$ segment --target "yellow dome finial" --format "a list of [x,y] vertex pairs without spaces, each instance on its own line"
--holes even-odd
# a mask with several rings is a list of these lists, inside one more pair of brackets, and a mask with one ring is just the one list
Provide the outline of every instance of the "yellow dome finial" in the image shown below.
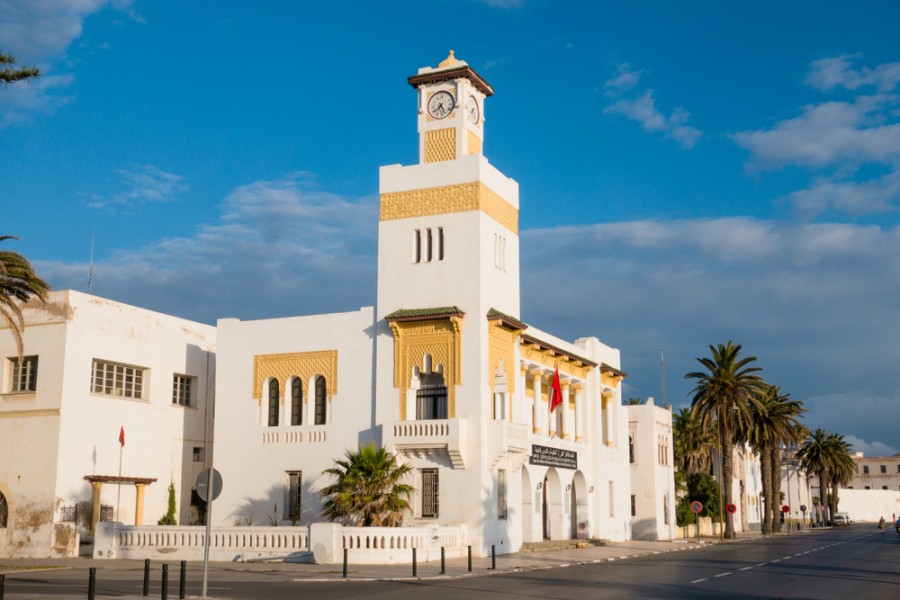
[[444,68],[452,65],[460,61],[455,58],[453,49],[451,49],[446,59],[439,63],[438,68]]

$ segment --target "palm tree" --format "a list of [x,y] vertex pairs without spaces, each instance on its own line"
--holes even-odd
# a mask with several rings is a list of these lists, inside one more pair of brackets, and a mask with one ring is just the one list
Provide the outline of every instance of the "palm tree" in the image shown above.
[[806,410],[800,401],[791,400],[789,395],[783,394],[778,386],[767,386],[765,392],[771,399],[769,419],[773,434],[768,450],[772,467],[770,487],[772,502],[766,506],[772,526],[772,531],[776,533],[781,531],[781,518],[776,518],[781,500],[781,479],[782,445],[797,445],[807,434],[806,428],[799,422],[799,417]]
[[[0,319],[8,325],[12,331],[15,340],[20,363],[23,357],[23,336],[25,324],[21,305],[34,297],[45,303],[50,286],[37,275],[28,260],[20,254],[12,251],[0,251]],[[10,239],[19,239],[12,236],[0,236],[0,242]]]
[[622,401],[622,404],[626,406],[635,406],[644,405],[646,401],[643,399],[636,397],[632,397]]
[[[685,374],[685,379],[694,379],[698,382],[693,390],[692,411],[705,428],[718,427],[721,454],[723,458],[722,483],[724,490],[724,503],[732,503],[733,448],[735,432],[745,428],[750,418],[749,401],[763,384],[762,378],[755,374],[762,369],[751,364],[757,361],[755,357],[740,357],[741,346],[729,342],[715,347],[710,344],[711,358],[696,358],[706,370]],[[730,539],[734,538],[735,533],[732,515],[728,514],[725,519],[725,536]]]
[[[844,440],[842,435],[830,433],[820,428],[814,431],[804,442],[797,454],[800,464],[805,470],[816,473],[819,483],[819,504],[821,508],[829,504],[829,521],[837,509],[837,499],[833,493],[830,503],[827,496],[829,485],[834,480],[840,481],[846,475],[848,466],[852,476],[853,462],[849,454],[849,445]],[[820,518],[817,512],[817,520]]]
[[396,457],[382,448],[376,448],[372,442],[355,451],[347,450],[344,460],[335,460],[335,466],[322,472],[335,478],[335,482],[319,491],[324,500],[322,514],[331,521],[342,520],[345,524],[355,526],[401,526],[404,512],[410,508],[408,500],[414,490],[412,486],[400,482],[411,470],[410,465],[398,464]]
[[711,457],[711,452],[716,446],[716,440],[711,431],[703,427],[699,419],[696,419],[690,409],[683,408],[673,416],[673,448],[677,467],[687,481],[694,474],[699,472],[710,473],[712,464]]
[[851,456],[852,449],[850,444],[846,442],[843,435],[832,433],[829,438],[833,448],[832,461],[829,471],[829,477],[831,484],[832,492],[830,502],[830,509],[832,517],[838,512],[839,497],[838,492],[839,486],[849,483],[855,472],[855,464]]

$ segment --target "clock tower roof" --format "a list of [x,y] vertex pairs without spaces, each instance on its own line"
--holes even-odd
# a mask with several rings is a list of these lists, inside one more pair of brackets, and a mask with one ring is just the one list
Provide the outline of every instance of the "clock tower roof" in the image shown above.
[[461,78],[468,79],[475,88],[487,97],[493,95],[493,88],[465,62],[456,58],[452,49],[447,58],[435,68],[425,67],[419,69],[417,74],[409,77],[408,81],[411,86],[418,88],[423,85],[445,82]]

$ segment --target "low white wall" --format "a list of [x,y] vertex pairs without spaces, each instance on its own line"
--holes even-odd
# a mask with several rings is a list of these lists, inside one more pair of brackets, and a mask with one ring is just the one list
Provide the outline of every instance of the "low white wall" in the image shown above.
[[838,496],[838,511],[848,513],[854,522],[870,522],[877,523],[882,516],[888,523],[893,515],[900,515],[900,491],[881,490],[840,489]]
[[[348,549],[348,562],[352,564],[395,564],[412,563],[412,549],[416,549],[416,560],[422,562],[439,560],[442,546],[448,559],[467,556],[467,530],[464,525],[387,528],[371,527],[345,527],[332,523],[317,523],[307,527],[213,527],[210,536],[210,561],[245,561],[259,559],[281,559],[298,562],[311,560],[310,550],[319,564],[340,564],[343,560],[343,549]],[[133,526],[112,522],[100,522],[94,542],[93,558],[202,560],[204,552],[205,526]]]
[[[94,544],[93,558],[152,559],[167,558],[181,560],[202,560],[204,555],[205,526],[131,526],[113,522],[100,522],[98,526]],[[211,529],[209,560],[220,561],[241,561],[265,558],[298,558],[309,551],[309,536],[307,527],[216,527]]]

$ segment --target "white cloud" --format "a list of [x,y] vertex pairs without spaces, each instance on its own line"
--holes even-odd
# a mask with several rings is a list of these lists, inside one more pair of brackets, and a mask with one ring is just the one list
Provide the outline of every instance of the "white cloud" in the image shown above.
[[134,11],[133,0],[0,0],[0,49],[15,56],[20,65],[39,66],[43,74],[41,78],[24,83],[20,82],[6,87],[0,97],[0,128],[25,121],[32,115],[50,112],[66,102],[68,98],[54,95],[59,89],[71,85],[73,79],[71,75],[55,72],[54,65],[73,41],[82,35],[84,19],[109,6],[129,16],[140,23],[144,20]]
[[632,70],[630,63],[623,63],[617,66],[617,76],[606,81],[604,87],[608,96],[617,96],[635,87],[645,70]]
[[[222,201],[219,222],[200,228],[193,236],[168,239],[134,250],[120,252],[94,265],[94,294],[209,323],[220,317],[254,318],[349,310],[374,303],[375,258],[374,253],[377,222],[377,199],[350,199],[317,190],[306,175],[294,174],[276,181],[259,181],[236,189]],[[56,288],[86,289],[88,265],[39,261],[38,268]]]
[[806,83],[822,91],[830,91],[837,87],[842,87],[849,90],[855,90],[861,87],[873,86],[883,93],[893,90],[900,82],[900,62],[882,64],[872,68],[864,67],[858,70],[851,67],[853,61],[862,57],[858,54],[819,59],[813,62],[809,73],[806,78]]
[[868,442],[853,435],[845,435],[845,439],[852,447],[853,451],[863,452],[865,457],[884,457],[893,456],[900,452],[898,448],[879,441]]
[[86,204],[94,208],[121,207],[129,207],[154,202],[169,202],[174,200],[177,195],[188,190],[183,177],[163,171],[151,165],[142,165],[116,171],[125,189],[106,196],[94,194]]
[[608,114],[621,114],[630,120],[638,122],[644,131],[651,132],[662,132],[669,138],[673,139],[685,148],[692,148],[701,136],[700,130],[685,124],[689,114],[682,109],[676,109],[668,118],[657,109],[653,96],[654,90],[648,88],[642,96],[636,99],[622,99],[607,107],[604,112]]
[[617,67],[618,74],[604,83],[605,93],[609,98],[620,98],[604,109],[604,114],[620,114],[640,124],[643,130],[649,132],[659,132],[679,143],[683,148],[692,148],[702,135],[699,129],[685,124],[690,114],[682,108],[676,108],[668,117],[657,108],[653,89],[647,89],[638,97],[623,97],[623,95],[635,89],[644,71],[632,69],[630,64],[624,63]]
[[826,178],[817,178],[810,188],[793,192],[786,197],[801,214],[812,217],[828,210],[834,210],[853,215],[861,215],[887,212],[900,206],[900,171],[894,171],[882,177],[862,182],[833,180]]
[[829,102],[805,107],[800,116],[779,122],[772,129],[740,132],[732,136],[737,143],[751,153],[751,165],[765,168],[774,168],[790,165],[797,165],[814,168],[831,167],[851,167],[866,163],[894,163],[900,161],[900,123],[884,123],[885,109],[897,103],[898,98],[887,96],[861,96],[854,102]]

